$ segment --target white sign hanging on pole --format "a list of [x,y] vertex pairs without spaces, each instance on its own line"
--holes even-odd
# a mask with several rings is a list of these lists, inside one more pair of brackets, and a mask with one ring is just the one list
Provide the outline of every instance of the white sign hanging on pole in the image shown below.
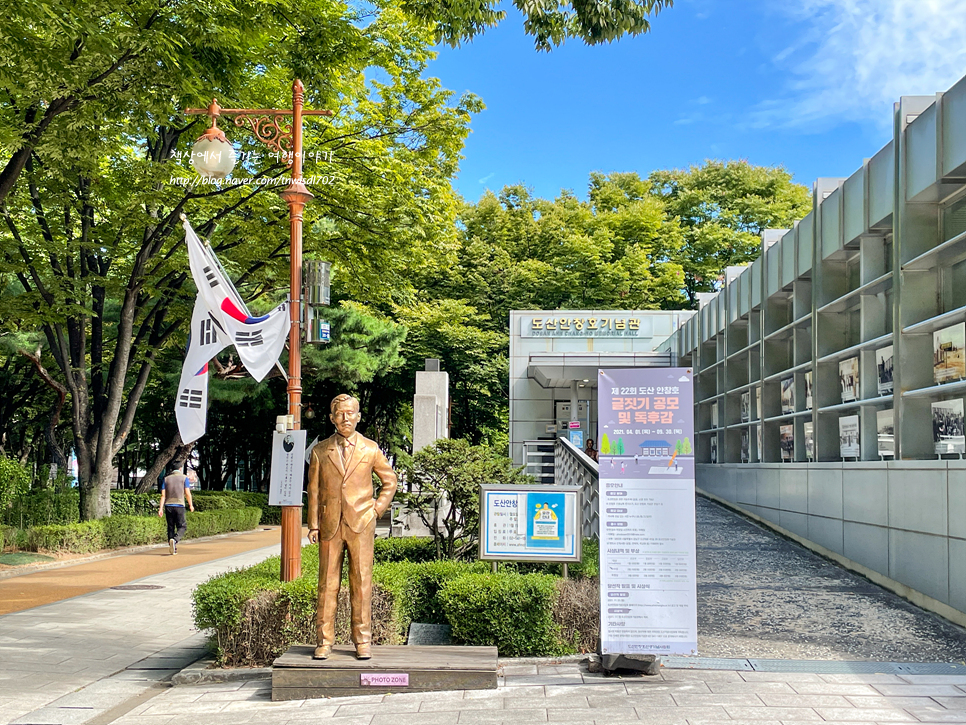
[[273,438],[271,473],[269,495],[269,506],[302,506],[303,478],[305,460],[306,430],[287,430],[283,432],[274,431]]

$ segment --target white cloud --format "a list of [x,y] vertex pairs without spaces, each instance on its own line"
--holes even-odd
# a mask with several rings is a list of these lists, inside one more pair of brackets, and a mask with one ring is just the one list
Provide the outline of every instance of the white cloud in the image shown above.
[[930,95],[948,88],[966,73],[966,14],[961,0],[771,0],[780,11],[791,15],[794,22],[785,26],[800,36],[780,38],[772,61],[791,75],[785,96],[767,100],[753,110],[754,126],[796,125],[818,131],[838,121],[870,121],[891,127],[891,106],[901,95]]

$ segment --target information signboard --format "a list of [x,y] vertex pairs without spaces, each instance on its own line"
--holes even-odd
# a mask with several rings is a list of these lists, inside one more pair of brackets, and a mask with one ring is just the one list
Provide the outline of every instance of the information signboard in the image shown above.
[[601,653],[691,655],[697,652],[693,414],[693,376],[690,368],[599,370],[598,403],[599,434]]
[[269,495],[269,506],[302,506],[303,476],[305,460],[306,430],[287,430],[286,432],[273,432],[273,441]]
[[577,486],[529,485],[482,485],[481,490],[481,514],[480,559],[534,561],[581,561],[581,521],[582,511],[581,488]]

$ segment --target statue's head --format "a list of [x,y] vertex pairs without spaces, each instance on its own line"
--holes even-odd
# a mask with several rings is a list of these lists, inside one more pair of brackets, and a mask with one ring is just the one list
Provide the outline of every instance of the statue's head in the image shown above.
[[333,399],[330,406],[330,419],[335,426],[338,433],[344,437],[350,437],[361,419],[359,400],[353,396],[346,394],[340,394]]

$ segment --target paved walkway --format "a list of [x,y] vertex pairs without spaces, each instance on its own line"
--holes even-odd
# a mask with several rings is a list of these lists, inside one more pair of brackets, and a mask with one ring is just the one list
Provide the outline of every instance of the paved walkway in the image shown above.
[[[0,723],[119,725],[182,723],[292,723],[324,720],[339,725],[568,722],[581,723],[698,723],[913,722],[966,722],[966,632],[926,613],[714,504],[699,499],[699,644],[703,657],[770,658],[800,672],[752,671],[759,659],[714,663],[719,669],[664,669],[659,677],[616,680],[589,674],[577,664],[538,666],[505,663],[499,690],[379,696],[272,703],[268,680],[227,684],[166,687],[170,675],[202,654],[204,642],[191,623],[190,594],[195,585],[216,573],[254,563],[277,551],[276,546],[143,578],[136,583],[164,588],[135,591],[107,590],[0,617]],[[820,674],[828,660],[961,663],[963,674],[937,675],[895,674],[896,666],[882,666],[883,674]]]

